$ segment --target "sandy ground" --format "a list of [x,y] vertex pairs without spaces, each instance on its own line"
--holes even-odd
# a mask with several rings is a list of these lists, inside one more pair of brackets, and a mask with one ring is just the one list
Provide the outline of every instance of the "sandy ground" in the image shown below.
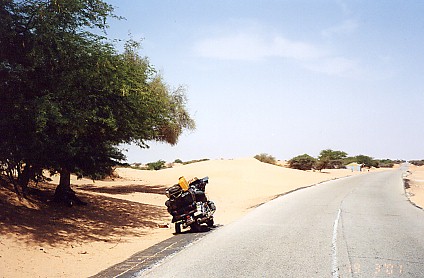
[[408,171],[406,178],[407,184],[410,186],[406,190],[411,201],[413,203],[418,206],[422,208],[424,208],[424,166],[420,166],[410,165]]
[[[51,185],[43,185],[42,190],[34,189],[35,197],[28,201],[19,201],[3,187],[0,186],[0,277],[88,277],[124,260],[134,254],[172,236],[174,231],[170,222],[171,218],[164,205],[166,198],[164,192],[166,188],[176,183],[180,175],[188,178],[209,176],[209,183],[206,188],[207,197],[217,205],[215,224],[225,225],[237,219],[251,209],[284,193],[303,187],[329,180],[363,173],[346,170],[326,170],[322,172],[300,171],[262,163],[252,158],[232,160],[217,160],[201,162],[157,171],[145,171],[126,168],[118,168],[117,172],[120,177],[109,181],[78,180],[73,176],[72,183],[78,195],[89,203],[88,205],[69,208],[47,203],[58,180],[55,176]],[[423,174],[419,179],[424,180]]]

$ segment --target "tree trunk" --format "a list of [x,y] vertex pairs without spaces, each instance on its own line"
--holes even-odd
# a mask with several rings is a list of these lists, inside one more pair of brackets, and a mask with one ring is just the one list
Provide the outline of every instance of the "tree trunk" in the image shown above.
[[66,170],[62,170],[60,173],[60,177],[59,186],[57,187],[62,187],[60,188],[71,190],[70,185],[70,177],[71,173],[70,172]]
[[71,173],[67,170],[61,170],[60,173],[60,179],[59,184],[56,189],[55,192],[54,196],[53,201],[59,203],[63,203],[69,206],[73,206],[74,204],[81,205],[86,205],[86,203],[81,200],[76,196],[75,192],[71,189],[70,178]]
[[21,188],[23,196],[26,197],[27,195],[28,189],[28,185],[31,178],[33,178],[34,174],[34,168],[27,164],[26,164],[22,172],[19,177],[18,181],[19,185]]

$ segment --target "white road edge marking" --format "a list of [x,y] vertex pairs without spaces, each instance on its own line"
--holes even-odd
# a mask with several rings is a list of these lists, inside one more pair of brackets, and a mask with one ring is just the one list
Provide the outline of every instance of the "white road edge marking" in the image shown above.
[[338,225],[341,213],[341,208],[339,208],[337,216],[335,220],[333,228],[332,247],[332,277],[334,278],[338,278],[340,277],[338,271],[337,252],[337,243]]

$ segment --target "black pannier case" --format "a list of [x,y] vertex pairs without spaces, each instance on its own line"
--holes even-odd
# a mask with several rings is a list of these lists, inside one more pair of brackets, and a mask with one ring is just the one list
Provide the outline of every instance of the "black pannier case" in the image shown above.
[[182,193],[182,188],[177,184],[172,186],[166,190],[166,194],[169,199],[175,199],[179,197]]

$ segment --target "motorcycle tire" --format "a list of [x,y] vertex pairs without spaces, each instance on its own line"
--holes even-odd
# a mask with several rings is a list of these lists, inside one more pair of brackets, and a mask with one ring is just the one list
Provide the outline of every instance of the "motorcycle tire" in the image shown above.
[[200,224],[196,223],[194,223],[191,225],[190,226],[192,232],[196,232],[200,231],[201,227],[200,228]]
[[181,223],[175,223],[175,232],[176,234],[180,234],[181,232]]
[[209,219],[206,223],[208,227],[213,227],[214,225],[214,220],[213,219]]

